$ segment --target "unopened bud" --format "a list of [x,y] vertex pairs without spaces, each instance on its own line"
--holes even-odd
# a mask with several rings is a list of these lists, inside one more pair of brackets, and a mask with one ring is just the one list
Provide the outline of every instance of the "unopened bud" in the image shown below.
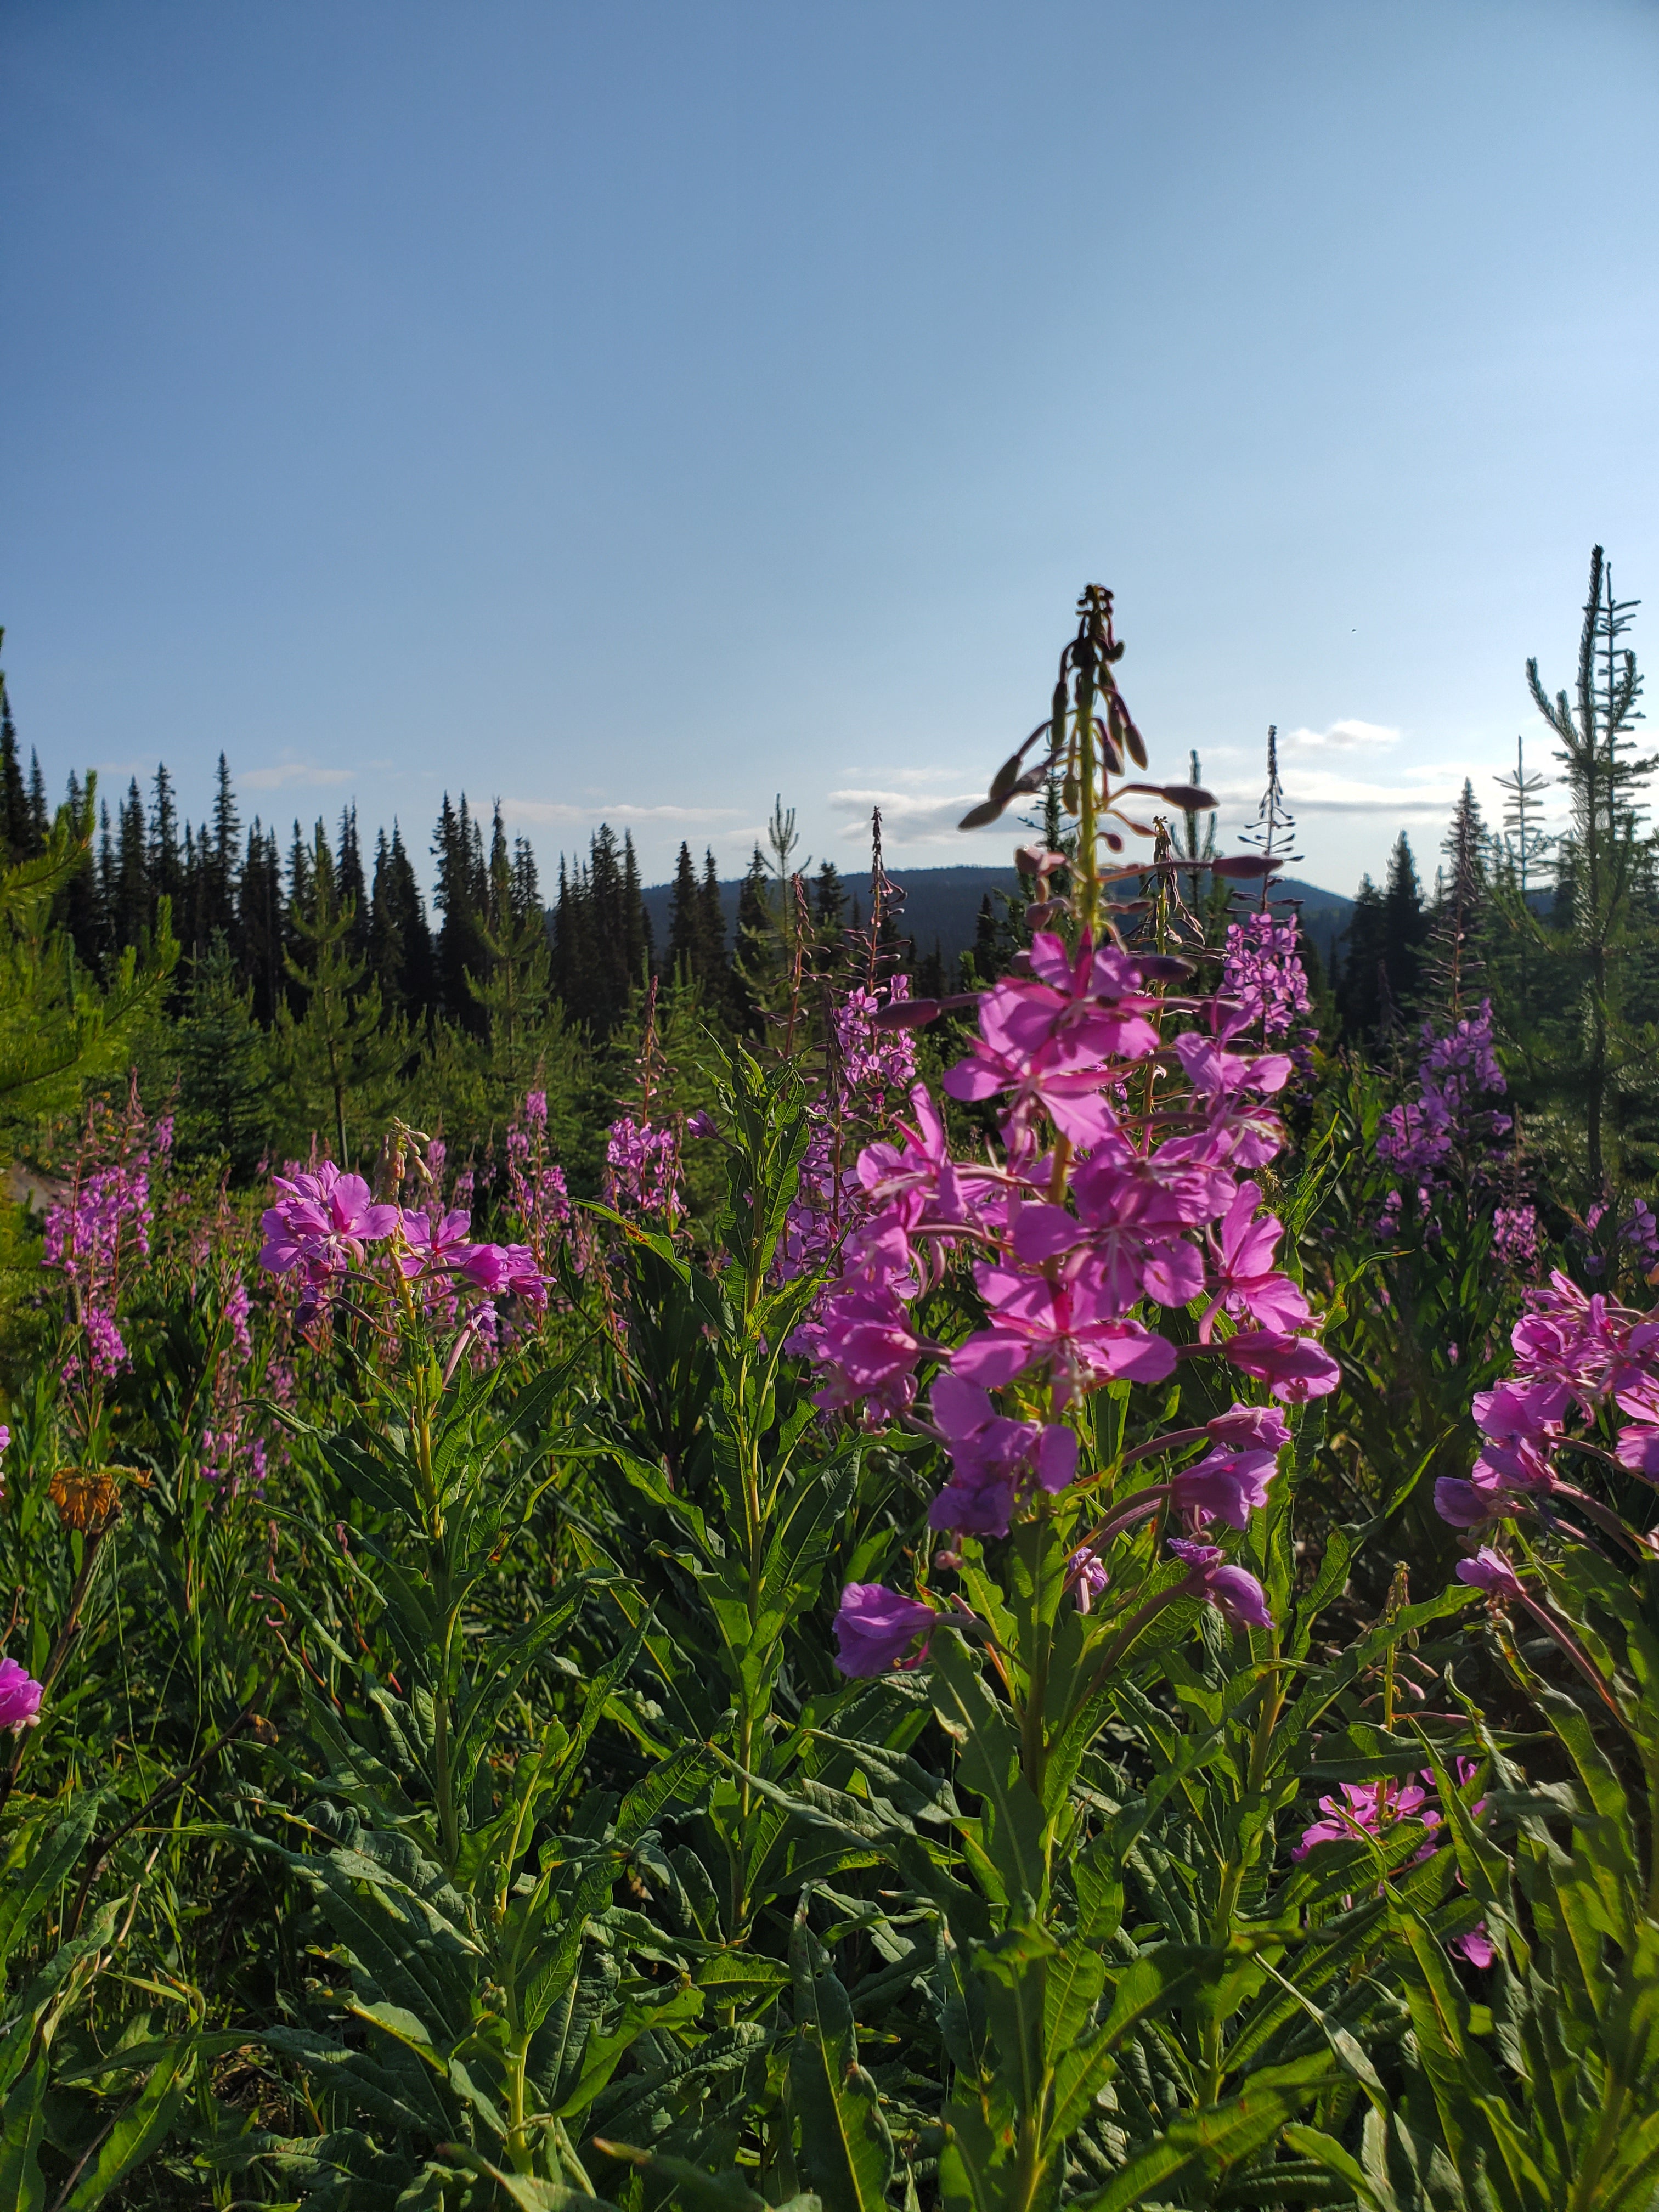
[[1278,858],[1251,854],[1237,854],[1224,856],[1195,865],[1208,866],[1216,875],[1232,879],[1260,878],[1269,875],[1282,865]]
[[932,999],[915,999],[895,1002],[881,1008],[871,1018],[871,1027],[881,1030],[905,1030],[926,1026],[936,1018],[941,1009],[938,1000]]

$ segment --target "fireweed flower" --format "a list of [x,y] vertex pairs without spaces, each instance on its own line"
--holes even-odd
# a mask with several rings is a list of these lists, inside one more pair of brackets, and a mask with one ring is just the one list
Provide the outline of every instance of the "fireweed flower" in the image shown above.
[[1086,1545],[1074,1552],[1067,1561],[1066,1583],[1072,1592],[1079,1612],[1088,1613],[1094,1599],[1103,1594],[1110,1579],[1103,1561]]
[[1273,1625],[1261,1583],[1249,1571],[1229,1563],[1220,1547],[1190,1540],[1171,1537],[1168,1547],[1188,1568],[1182,1590],[1214,1607],[1234,1628],[1271,1628]]
[[[854,1678],[874,1676],[920,1665],[927,1656],[930,1635],[938,1616],[930,1606],[905,1598],[878,1585],[853,1583],[846,1586],[834,1625],[836,1644],[836,1665],[842,1674]],[[919,1635],[923,1638],[920,1650],[912,1650]]]
[[1170,1484],[1170,1502],[1180,1510],[1195,1512],[1202,1522],[1215,1517],[1241,1530],[1248,1528],[1251,1512],[1267,1504],[1269,1484],[1277,1468],[1277,1453],[1267,1449],[1233,1453],[1218,1447],[1195,1466],[1176,1474]]
[[1228,927],[1224,948],[1222,987],[1223,995],[1239,1003],[1252,1026],[1259,1025],[1264,1041],[1285,1036],[1298,1018],[1310,1012],[1310,1002],[1306,973],[1299,957],[1297,927],[1294,921],[1281,921],[1264,909]]
[[647,1217],[674,1216],[684,1208],[678,1134],[672,1126],[657,1127],[648,1121],[623,1115],[611,1125],[607,1136],[606,1164],[604,1186],[605,1202],[615,1210]]
[[1506,1559],[1488,1546],[1481,1546],[1474,1558],[1459,1561],[1455,1571],[1458,1580],[1486,1591],[1487,1595],[1501,1601],[1522,1599],[1527,1595],[1517,1575]]
[[397,1206],[374,1204],[367,1182],[356,1174],[343,1174],[332,1162],[324,1161],[315,1173],[300,1172],[274,1179],[274,1188],[283,1195],[261,1218],[265,1240],[260,1263],[270,1273],[281,1273],[297,1267],[309,1282],[319,1285],[350,1269],[361,1270],[367,1265],[367,1247],[390,1237],[401,1218]]
[[43,1692],[42,1684],[33,1680],[16,1660],[8,1657],[0,1662],[0,1730],[16,1730],[38,1725]]
[[1078,1454],[1078,1436],[1067,1427],[999,1417],[988,1392],[951,1374],[937,1379],[931,1395],[932,1409],[952,1463],[952,1477],[930,1506],[929,1524],[938,1529],[1000,1536],[1007,1534],[1018,1492],[1030,1480],[1052,1494],[1064,1490],[1074,1477]]

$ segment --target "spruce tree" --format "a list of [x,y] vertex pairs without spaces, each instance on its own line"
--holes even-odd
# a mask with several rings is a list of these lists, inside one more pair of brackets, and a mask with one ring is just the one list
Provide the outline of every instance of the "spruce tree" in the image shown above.
[[669,930],[665,966],[670,981],[684,981],[701,977],[703,966],[703,922],[701,889],[687,842],[683,841],[679,848],[671,898]]
[[192,970],[170,1039],[178,1069],[175,1146],[181,1160],[224,1156],[238,1182],[252,1178],[275,1133],[270,1108],[265,1042],[254,1019],[252,988],[243,983],[223,932],[216,932]]
[[[3,671],[0,671],[0,836],[3,836],[6,858],[11,864],[28,856],[32,850],[30,818],[11,706]],[[4,630],[0,628],[0,644],[3,644]]]
[[1552,698],[1542,687],[1535,658],[1526,664],[1534,702],[1556,738],[1571,811],[1557,874],[1556,927],[1543,933],[1539,950],[1556,972],[1547,989],[1559,1008],[1534,1057],[1546,1088],[1583,1123],[1585,1174],[1591,1193],[1599,1194],[1612,1176],[1652,1169],[1656,1158],[1655,1091],[1659,1034],[1650,1016],[1659,983],[1659,931],[1650,894],[1651,854],[1641,827],[1644,789],[1659,761],[1635,755],[1633,736],[1642,687],[1634,653],[1622,644],[1636,601],[1618,602],[1601,547],[1594,547],[1581,627],[1575,706],[1564,689]]
[[350,948],[356,917],[351,901],[339,898],[336,867],[324,823],[317,822],[307,872],[310,896],[306,905],[295,898],[289,915],[295,945],[284,962],[290,981],[303,995],[303,1014],[296,1015],[287,1005],[278,1010],[274,1047],[290,1115],[291,1133],[301,1143],[311,1133],[325,1133],[341,1167],[351,1165],[354,1135],[370,1140],[395,1097],[394,1079],[407,1053],[403,1024],[386,1018],[378,986]]
[[1389,1021],[1396,1021],[1415,1009],[1422,981],[1423,952],[1430,927],[1408,836],[1402,829],[1392,851],[1382,898],[1382,959],[1387,985]]
[[1373,1040],[1382,1027],[1390,995],[1386,969],[1384,906],[1382,896],[1367,872],[1362,878],[1343,938],[1344,957],[1335,997],[1342,1034],[1346,1042],[1358,1045]]
[[149,939],[152,918],[153,901],[149,870],[147,830],[142,797],[135,777],[120,810],[113,919],[117,944],[121,949],[142,947]]
[[1471,1011],[1468,1000],[1480,996],[1485,966],[1488,898],[1487,836],[1471,781],[1466,780],[1443,849],[1446,860],[1430,923],[1425,967],[1430,997],[1436,1011],[1455,1022]]

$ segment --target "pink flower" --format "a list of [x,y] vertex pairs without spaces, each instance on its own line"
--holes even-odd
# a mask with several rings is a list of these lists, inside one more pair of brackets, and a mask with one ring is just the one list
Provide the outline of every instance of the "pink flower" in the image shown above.
[[[835,1664],[844,1675],[855,1678],[880,1675],[897,1668],[907,1670],[917,1667],[927,1658],[929,1638],[937,1617],[929,1606],[905,1599],[879,1585],[854,1583],[846,1586],[834,1626],[837,1648]],[[918,1635],[925,1638],[919,1651],[909,1651]]]
[[1247,1570],[1228,1563],[1220,1547],[1186,1539],[1170,1538],[1168,1547],[1188,1568],[1183,1590],[1213,1606],[1233,1627],[1272,1628],[1273,1623],[1261,1585]]
[[43,1688],[16,1660],[8,1657],[0,1662],[0,1730],[13,1730],[38,1725]]
[[1024,1275],[982,1264],[975,1268],[976,1280],[990,1311],[990,1327],[969,1338],[952,1356],[952,1370],[969,1380],[997,1388],[1039,1362],[1047,1362],[1058,1385],[1062,1405],[1082,1387],[1106,1379],[1161,1382],[1174,1370],[1176,1352],[1167,1340],[1133,1322],[1102,1316],[1102,1291],[1088,1282],[1055,1283],[1041,1275]]
[[368,1183],[358,1175],[343,1175],[331,1162],[323,1162],[315,1174],[301,1173],[275,1180],[275,1188],[284,1194],[261,1218],[266,1239],[260,1262],[270,1272],[282,1273],[299,1266],[314,1279],[366,1265],[366,1246],[390,1236],[400,1217],[396,1206],[373,1204]]
[[1109,1578],[1106,1567],[1095,1553],[1086,1546],[1074,1552],[1067,1561],[1066,1584],[1072,1591],[1079,1613],[1086,1613],[1091,1610],[1093,1599],[1101,1595],[1108,1585]]
[[1495,1957],[1495,1948],[1489,1936],[1486,1922],[1483,1918],[1471,1929],[1450,1941],[1449,1948],[1464,1957],[1470,1964],[1479,1968],[1490,1967]]
[[1175,1474],[1169,1487],[1171,1501],[1178,1510],[1197,1511],[1207,1518],[1212,1515],[1241,1530],[1248,1528],[1251,1512],[1267,1504],[1269,1484],[1277,1469],[1277,1453],[1261,1449],[1235,1455],[1219,1448],[1211,1452],[1201,1463]]
[[471,1216],[459,1209],[436,1218],[435,1226],[427,1211],[405,1211],[400,1223],[404,1248],[398,1256],[399,1268],[406,1279],[414,1279],[427,1273],[448,1269],[465,1249]]
[[1434,1494],[1436,1510],[1450,1526],[1465,1528],[1476,1527],[1514,1510],[1517,1501],[1501,1490],[1480,1486],[1474,1482],[1444,1476],[1436,1481]]
[[825,1387],[815,1395],[814,1401],[823,1411],[837,1410],[865,1399],[873,1407],[901,1412],[913,1401],[915,1389],[913,1370],[922,1348],[908,1313],[894,1291],[884,1286],[843,1291],[827,1301],[821,1318],[797,1333],[810,1343],[813,1356],[832,1371]]
[[1247,1312],[1262,1328],[1287,1334],[1306,1326],[1311,1318],[1305,1297],[1294,1283],[1276,1270],[1273,1262],[1283,1225],[1273,1213],[1257,1214],[1262,1194],[1254,1181],[1242,1182],[1222,1224],[1219,1253],[1212,1266],[1215,1295],[1200,1326],[1200,1340],[1207,1340],[1209,1326],[1216,1311],[1224,1304],[1231,1314]]
[[1518,1577],[1510,1563],[1491,1547],[1482,1546],[1473,1558],[1459,1561],[1455,1571],[1458,1579],[1484,1590],[1492,1597],[1500,1600],[1523,1599],[1525,1593]]
[[1207,1435],[1217,1443],[1236,1450],[1254,1449],[1277,1452],[1290,1442],[1290,1430],[1278,1407],[1248,1406],[1236,1402],[1225,1414],[1216,1417],[1205,1425]]
[[455,1273],[490,1299],[504,1294],[516,1297],[538,1310],[546,1305],[549,1280],[541,1271],[531,1249],[520,1243],[505,1247],[490,1243],[457,1246],[454,1250]]
[[1066,1488],[1075,1474],[1079,1441],[1074,1431],[1065,1426],[999,1417],[987,1391],[950,1374],[937,1377],[931,1394],[932,1408],[953,1464],[951,1479],[930,1507],[929,1522],[933,1528],[997,1536],[1007,1534],[1017,1493],[1023,1480],[1034,1478],[1050,1494]]
[[[1304,1830],[1300,1845],[1292,1848],[1292,1858],[1299,1861],[1322,1843],[1348,1841],[1360,1835],[1379,1836],[1384,1826],[1400,1820],[1419,1819],[1429,1828],[1440,1825],[1440,1812],[1430,1804],[1430,1792],[1415,1781],[1386,1780],[1380,1784],[1341,1784],[1341,1796],[1323,1796],[1318,1804],[1328,1817]],[[1430,1844],[1423,1856],[1431,1856],[1435,1845]]]
[[1659,1426],[1641,1423],[1632,1423],[1621,1431],[1615,1446],[1616,1457],[1621,1466],[1648,1480],[1659,1483]]
[[1334,1391],[1341,1376],[1336,1360],[1305,1336],[1286,1336],[1267,1330],[1238,1331],[1220,1348],[1230,1364],[1267,1383],[1273,1395],[1288,1403],[1297,1403]]

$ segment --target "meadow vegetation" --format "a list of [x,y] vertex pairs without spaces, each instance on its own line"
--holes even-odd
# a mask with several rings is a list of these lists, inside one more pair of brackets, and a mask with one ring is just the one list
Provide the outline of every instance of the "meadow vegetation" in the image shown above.
[[631,846],[603,830],[545,904],[530,848],[445,799],[433,928],[402,834],[243,832],[228,771],[207,826],[179,825],[167,775],[102,815],[89,777],[55,811],[0,732],[0,1137],[5,1148],[0,1524],[0,2205],[731,2212],[1028,2212],[1329,2206],[1367,2212],[1650,2212],[1659,2202],[1659,1223],[1658,886],[1629,623],[1598,550],[1568,689],[1527,672],[1571,819],[1548,836],[1523,753],[1494,829],[1467,790],[1428,894],[1403,836],[1328,975],[1275,887],[1295,833],[1272,753],[1257,825],[1225,854],[1197,759],[1171,781],[1133,719],[1109,593],[1084,592],[1042,715],[967,820],[1008,824],[1024,896],[988,907],[961,961],[915,960],[877,836],[868,886],[798,872],[793,819],[780,805],[729,940],[713,864],[682,850],[668,943],[653,945]]

